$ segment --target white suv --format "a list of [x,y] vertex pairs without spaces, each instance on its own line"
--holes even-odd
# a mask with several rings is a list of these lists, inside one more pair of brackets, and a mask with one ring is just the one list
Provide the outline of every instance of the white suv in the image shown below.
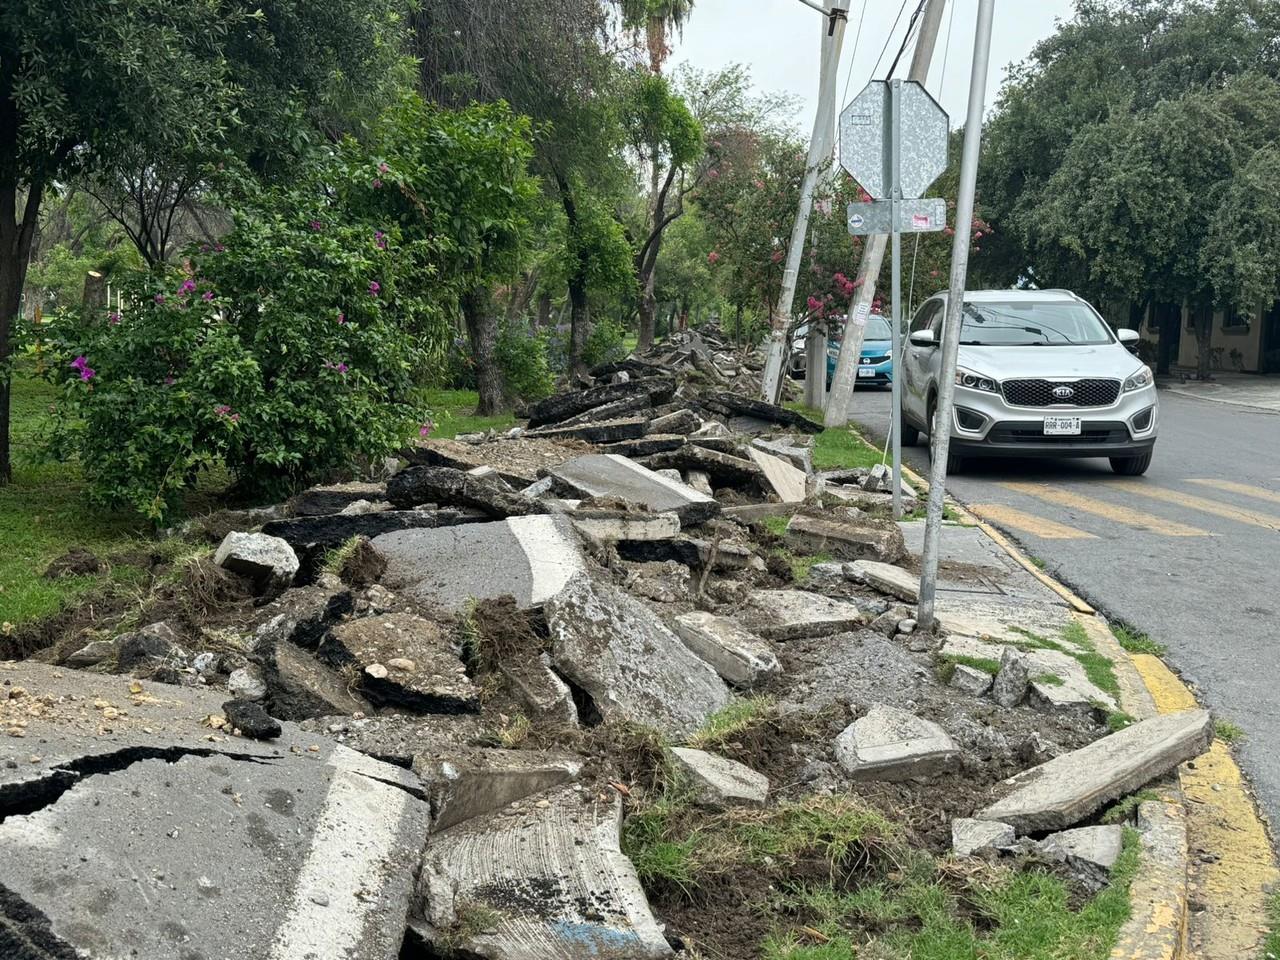
[[[1152,372],[1125,347],[1139,339],[1136,331],[1122,330],[1116,335],[1088,302],[1065,290],[1005,290],[969,292],[965,295],[948,471],[960,470],[965,458],[983,456],[1026,457],[1106,457],[1118,475],[1143,475],[1151,461],[1160,416]],[[942,325],[948,295],[944,292],[924,302],[912,320],[903,363],[903,443],[913,445],[934,421],[941,360]]]

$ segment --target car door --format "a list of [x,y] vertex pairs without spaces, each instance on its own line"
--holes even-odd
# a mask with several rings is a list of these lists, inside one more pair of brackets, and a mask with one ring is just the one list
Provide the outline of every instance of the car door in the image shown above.
[[[904,411],[910,420],[918,424],[923,424],[926,417],[925,405],[933,355],[938,352],[936,348],[922,347],[912,344],[908,336],[903,359],[903,401]],[[941,301],[932,299],[925,302],[916,313],[909,328],[909,334],[924,329],[933,329],[941,316]]]

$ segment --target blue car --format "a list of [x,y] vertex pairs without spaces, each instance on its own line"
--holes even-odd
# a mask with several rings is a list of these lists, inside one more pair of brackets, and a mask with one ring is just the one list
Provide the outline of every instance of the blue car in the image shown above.
[[[892,382],[891,329],[889,321],[880,314],[872,314],[868,320],[857,372],[857,385],[889,386]],[[798,378],[805,377],[805,338],[808,332],[808,325],[803,325],[794,332],[791,356],[791,376]],[[840,350],[840,334],[843,328],[843,318],[832,325],[834,329],[827,346],[827,383],[829,388],[834,376]]]

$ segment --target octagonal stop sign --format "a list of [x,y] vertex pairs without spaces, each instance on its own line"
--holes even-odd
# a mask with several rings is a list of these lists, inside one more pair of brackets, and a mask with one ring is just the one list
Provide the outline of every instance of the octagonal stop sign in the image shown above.
[[899,118],[893,117],[890,81],[871,81],[842,112],[840,118],[840,163],[874,199],[890,198],[892,182],[892,131],[895,120],[900,125],[901,187],[903,199],[917,199],[947,168],[949,116],[918,81],[901,82]]

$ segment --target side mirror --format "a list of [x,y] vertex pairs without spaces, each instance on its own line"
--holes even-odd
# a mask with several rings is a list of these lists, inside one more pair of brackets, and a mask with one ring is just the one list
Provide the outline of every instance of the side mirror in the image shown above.
[[923,329],[912,332],[909,336],[910,345],[924,347],[932,347],[937,346],[937,341],[933,332],[931,329]]
[[1132,345],[1138,343],[1141,339],[1138,331],[1131,329],[1121,329],[1117,331],[1118,341],[1123,345]]

